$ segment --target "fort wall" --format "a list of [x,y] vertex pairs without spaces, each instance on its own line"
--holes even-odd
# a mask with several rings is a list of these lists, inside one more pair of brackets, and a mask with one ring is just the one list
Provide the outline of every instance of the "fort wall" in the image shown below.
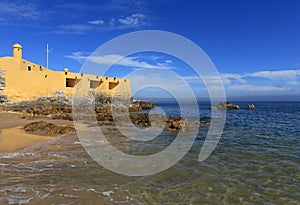
[[98,76],[90,74],[84,74],[69,72],[66,68],[62,71],[54,71],[43,66],[29,61],[22,58],[22,46],[16,43],[13,47],[13,56],[4,57],[0,58],[0,70],[2,71],[0,77],[2,90],[0,90],[1,94],[7,95],[9,101],[15,102],[36,99],[42,96],[49,97],[56,96],[58,92],[63,92],[66,96],[70,97],[74,95],[75,88],[86,93],[91,92],[98,92],[106,96],[113,96],[117,95],[121,97],[130,97],[131,95],[130,81],[126,79],[102,76]]

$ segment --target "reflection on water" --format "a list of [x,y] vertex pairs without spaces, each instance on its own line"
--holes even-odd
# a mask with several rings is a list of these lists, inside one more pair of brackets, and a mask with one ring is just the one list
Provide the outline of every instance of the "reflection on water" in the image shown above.
[[[127,177],[110,172],[93,161],[84,150],[75,134],[67,134],[50,141],[27,148],[19,152],[0,154],[0,204],[139,204],[300,204],[300,173],[299,160],[300,152],[299,111],[300,106],[284,112],[280,108],[258,110],[260,106],[256,103],[257,110],[249,112],[244,110],[229,112],[228,119],[222,140],[213,154],[205,162],[197,162],[199,152],[204,140],[207,127],[202,127],[198,137],[190,152],[176,165],[159,174],[145,177]],[[118,149],[133,154],[150,153],[154,150],[158,151],[172,142],[176,134],[168,132],[163,132],[163,136],[150,144],[125,140],[114,144]],[[122,139],[118,132],[112,130],[108,133],[111,140],[117,136]]]

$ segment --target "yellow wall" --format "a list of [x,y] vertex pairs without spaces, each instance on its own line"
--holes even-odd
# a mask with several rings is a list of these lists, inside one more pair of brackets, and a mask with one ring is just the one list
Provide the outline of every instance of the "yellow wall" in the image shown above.
[[[37,99],[38,97],[45,96],[50,97],[55,96],[57,90],[63,90],[66,96],[72,96],[74,92],[74,87],[67,87],[66,79],[75,79],[73,80],[69,80],[69,86],[73,85],[76,78],[77,80],[76,89],[86,93],[90,91],[98,91],[105,95],[111,96],[116,95],[123,97],[131,97],[130,81],[125,79],[99,76],[88,74],[81,74],[70,72],[63,72],[53,71],[42,66],[23,59],[22,58],[22,47],[18,44],[13,45],[13,57],[4,57],[0,58],[0,69],[4,69],[6,72],[3,76],[5,79],[6,85],[4,89],[1,93],[7,95],[10,101],[15,102],[20,101]],[[91,85],[94,88],[90,88]]]

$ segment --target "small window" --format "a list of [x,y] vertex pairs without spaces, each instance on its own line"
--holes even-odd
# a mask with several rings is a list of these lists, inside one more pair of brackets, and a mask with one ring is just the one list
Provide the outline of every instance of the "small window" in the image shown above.
[[75,86],[80,80],[70,78],[66,78],[66,87],[75,87]]
[[90,88],[94,89],[100,86],[101,82],[102,81],[98,81],[92,80],[90,82]]
[[109,82],[109,90],[111,90],[115,88],[118,84],[119,83],[113,82]]
[[27,70],[30,71],[32,70],[32,67],[29,65],[28,64]]

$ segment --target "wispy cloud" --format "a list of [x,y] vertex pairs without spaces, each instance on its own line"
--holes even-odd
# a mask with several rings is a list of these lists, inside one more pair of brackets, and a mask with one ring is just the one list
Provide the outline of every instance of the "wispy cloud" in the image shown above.
[[93,21],[88,21],[88,23],[95,25],[103,25],[105,22],[102,20],[91,20]]
[[266,86],[258,85],[248,84],[244,84],[242,85],[229,85],[227,88],[227,89],[234,90],[251,91],[250,92],[258,91],[260,92],[273,91],[284,91],[288,89],[281,86]]
[[[146,0],[141,1],[137,0],[126,0],[122,1],[114,0],[108,0],[104,2],[95,2],[94,4],[78,1],[69,3],[59,2],[52,4],[45,3],[44,1],[38,0],[27,1],[21,0],[9,1],[11,0],[0,0],[0,25],[20,25],[34,27],[32,26],[37,26],[41,29],[36,33],[43,34],[78,34],[76,35],[85,34],[89,32],[97,32],[127,29],[137,29],[148,25],[149,18],[146,14],[148,11]],[[24,22],[31,22],[28,24],[24,24]]]
[[[144,14],[132,14],[132,15],[122,18],[110,18],[106,20],[91,20],[81,24],[80,23],[76,24],[61,25],[56,29],[51,33],[62,34],[85,34],[92,31],[101,31],[120,30],[132,28],[140,28],[146,25],[147,25],[147,16]],[[109,23],[104,23],[107,22]]]
[[139,57],[127,57],[120,55],[109,55],[99,56],[95,55],[89,56],[88,53],[76,52],[75,52],[70,55],[65,56],[65,57],[73,59],[82,63],[83,62],[87,60],[87,61],[95,63],[101,65],[118,65],[133,68],[138,68],[159,69],[170,69],[170,67],[166,64],[154,63],[156,64],[151,64],[145,61],[141,60],[139,60]]
[[144,14],[133,14],[129,16],[124,18],[119,18],[118,21],[119,23],[124,25],[136,27],[137,26],[141,26],[145,24],[146,15]]
[[150,69],[142,69],[135,72],[130,73],[126,77],[126,79],[131,79],[132,93],[135,97],[151,98],[151,96],[161,98],[165,98],[169,96],[175,97],[179,99],[192,99],[193,95],[191,93],[191,88],[184,80],[184,79],[174,73],[170,72],[170,70],[159,70],[155,72]]
[[0,2],[0,22],[3,23],[16,23],[16,22],[21,20],[22,21],[27,20],[32,21],[36,21],[42,18],[45,15],[40,11],[39,7],[39,3],[36,1],[28,2],[24,3],[23,1],[16,0],[18,1],[11,1],[3,0],[1,1]]
[[[224,86],[225,90],[229,91],[250,92],[290,92],[296,90],[295,86],[300,85],[300,70],[279,70],[277,71],[262,71],[250,73],[242,74],[226,73],[222,74],[221,72],[219,76],[204,76],[202,79],[198,76],[188,76],[182,77],[187,81],[193,83],[205,83],[212,89],[220,89],[220,82],[222,82]],[[256,79],[260,77],[262,79]]]
[[138,28],[147,25],[147,16],[144,14],[132,14],[132,15],[122,18],[114,18],[114,17],[109,19],[109,25],[111,29],[117,29],[115,30],[130,28]]
[[299,77],[300,77],[300,70],[280,70],[276,71],[263,71],[251,73],[248,73],[242,76],[243,77],[256,77],[272,79],[293,79]]
[[[288,70],[268,71],[262,71],[250,73],[243,74],[227,73],[220,73],[220,76],[205,76],[205,80],[212,82],[217,80],[220,78],[222,79],[223,83],[228,85],[233,83],[231,82],[237,82],[243,84],[247,83],[247,79],[252,78],[264,78],[270,80],[292,80],[296,79],[300,77],[300,70],[298,69],[294,70]],[[188,76],[187,75],[186,80],[193,81],[199,80],[199,76]],[[297,81],[292,81],[295,82]]]
[[232,84],[233,81],[236,81],[240,83],[246,83],[246,82],[241,75],[237,74],[233,74],[225,73],[224,74],[220,73],[220,76],[214,75],[216,76],[184,76],[184,79],[191,82],[201,82],[205,81],[208,84],[220,84],[220,79],[224,85],[228,85]]
[[77,34],[81,35],[84,34],[89,31],[93,29],[93,27],[89,25],[79,24],[71,24],[69,25],[64,25],[58,26],[60,27],[52,32],[52,33],[59,34]]

